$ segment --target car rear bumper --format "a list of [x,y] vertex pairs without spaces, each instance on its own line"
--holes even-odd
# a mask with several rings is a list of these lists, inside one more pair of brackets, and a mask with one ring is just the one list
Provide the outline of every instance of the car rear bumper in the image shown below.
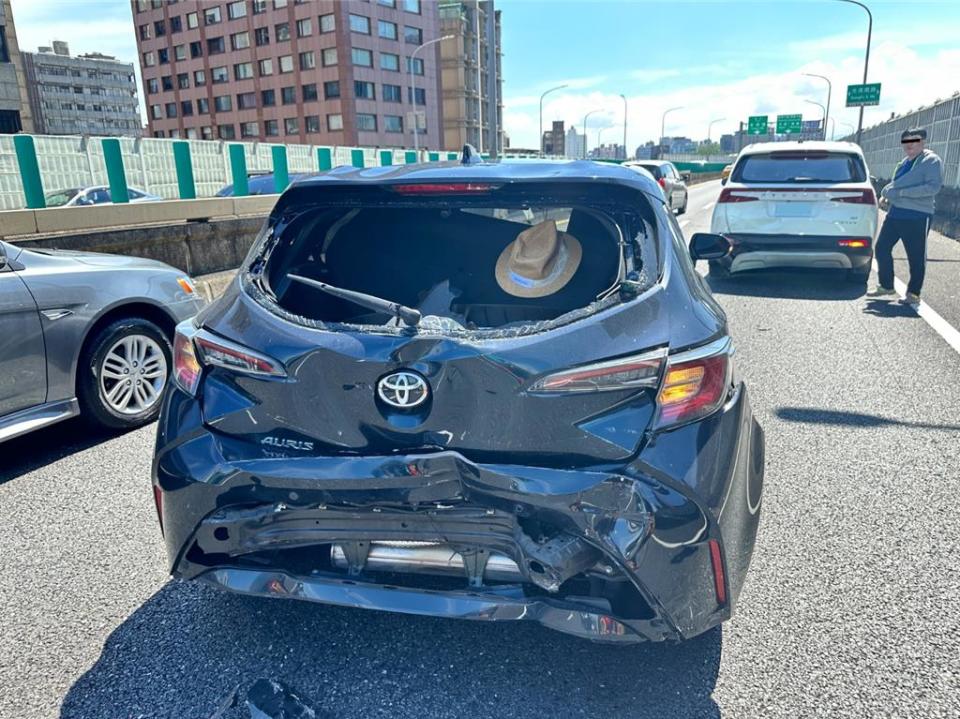
[[[238,592],[416,614],[497,621],[531,620],[564,632],[603,641],[685,639],[699,634],[729,617],[745,577],[757,529],[763,474],[763,436],[741,385],[722,410],[701,421],[657,436],[630,464],[569,470],[472,462],[454,451],[376,457],[266,456],[262,447],[218,434],[201,425],[195,401],[173,388],[165,399],[154,469],[171,572],[175,577],[200,580]],[[371,542],[439,543],[456,549],[468,574],[425,583],[398,581],[395,573],[370,571]],[[520,569],[516,581],[485,581],[484,565],[494,555]],[[349,570],[333,562],[335,547],[349,559]],[[609,602],[591,594],[595,585],[611,591]],[[560,544],[537,542],[547,527]],[[561,591],[548,586],[555,576]]]
[[[843,236],[776,235],[733,233],[725,235],[731,243],[732,250],[726,262],[729,269],[734,272],[764,268],[801,267],[821,269],[864,270],[870,266],[873,256],[873,237]],[[863,240],[866,244],[862,247],[841,246],[841,240]]]

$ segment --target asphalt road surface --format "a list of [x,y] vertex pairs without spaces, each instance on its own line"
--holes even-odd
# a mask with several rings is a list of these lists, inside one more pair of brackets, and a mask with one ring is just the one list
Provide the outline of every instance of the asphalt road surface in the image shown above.
[[[341,719],[375,717],[747,717],[960,717],[960,356],[925,320],[908,308],[864,299],[862,290],[829,273],[768,272],[710,284],[728,314],[756,412],[767,433],[767,480],[757,549],[737,614],[727,625],[686,644],[622,648],[593,645],[536,626],[461,622],[230,596],[204,587],[168,582],[148,484],[154,427],[119,436],[95,435],[69,423],[0,446],[0,717],[168,717],[248,717],[242,701],[257,678],[283,681],[321,716]],[[925,299],[957,327],[957,247],[939,237],[931,246],[930,278]],[[684,231],[706,230],[719,185],[693,187]]]

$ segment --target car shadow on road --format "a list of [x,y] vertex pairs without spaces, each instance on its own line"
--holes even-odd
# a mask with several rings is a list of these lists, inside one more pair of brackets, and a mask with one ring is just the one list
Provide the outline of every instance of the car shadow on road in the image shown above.
[[[61,706],[62,719],[131,716],[210,717],[232,695],[241,697],[258,678],[282,681],[320,715],[339,719],[375,717],[514,717],[537,716],[720,718],[720,712],[712,698],[721,660],[722,632],[719,627],[681,644],[654,643],[628,646],[595,644],[523,622],[489,623],[418,617],[229,594],[198,584],[171,581],[110,634],[96,663],[72,685]],[[242,701],[216,715],[221,719],[249,717]]]
[[780,407],[774,411],[779,418],[790,422],[873,428],[877,427],[894,426],[946,431],[960,431],[960,424],[931,423],[897,419],[884,416],[845,411],[830,410],[818,408],[792,407]]
[[865,283],[848,281],[845,272],[793,269],[789,271],[767,270],[746,271],[727,277],[719,277],[713,274],[707,274],[704,278],[714,294],[808,300],[850,301],[861,297],[865,294]]
[[124,432],[93,428],[78,417],[27,434],[3,443],[2,459],[0,457],[0,485],[29,472],[122,435]]

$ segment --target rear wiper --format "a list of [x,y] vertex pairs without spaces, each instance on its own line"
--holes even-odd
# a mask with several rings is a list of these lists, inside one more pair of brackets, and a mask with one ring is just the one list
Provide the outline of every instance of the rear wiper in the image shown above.
[[421,319],[421,314],[418,310],[371,295],[365,293],[343,289],[312,279],[293,274],[287,274],[289,279],[299,282],[331,295],[348,301],[371,310],[391,315],[398,318],[411,328],[418,325]]

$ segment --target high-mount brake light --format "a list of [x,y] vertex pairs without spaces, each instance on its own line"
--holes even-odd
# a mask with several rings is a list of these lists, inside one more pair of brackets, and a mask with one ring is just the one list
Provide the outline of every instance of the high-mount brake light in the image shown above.
[[728,397],[731,385],[732,369],[732,344],[728,337],[700,348],[668,357],[666,373],[658,395],[658,410],[657,427],[662,428],[699,419],[717,410]]
[[286,372],[279,362],[235,343],[220,338],[198,329],[186,322],[177,328],[174,343],[174,380],[179,387],[192,396],[196,396],[204,366],[218,366],[232,371],[259,376],[286,377]]
[[566,393],[608,391],[645,387],[657,388],[666,355],[666,349],[659,349],[652,352],[584,366],[551,374],[539,380],[531,386],[530,391],[534,393]]
[[466,182],[468,183],[426,183],[394,185],[390,188],[399,194],[412,195],[470,194],[486,193],[499,188],[498,184]]
[[856,204],[875,205],[877,204],[875,195],[873,189],[864,189],[856,195],[841,197],[832,197],[830,201],[851,204]]
[[718,204],[729,203],[735,203],[755,201],[759,200],[759,197],[752,195],[734,194],[738,191],[732,188],[724,188],[719,195],[717,202]]

